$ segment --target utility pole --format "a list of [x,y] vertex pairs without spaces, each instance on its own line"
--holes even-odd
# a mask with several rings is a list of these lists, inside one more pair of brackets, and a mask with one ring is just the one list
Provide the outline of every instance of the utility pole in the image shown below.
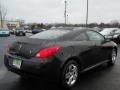
[[69,22],[69,17],[67,13],[67,25]]
[[89,8],[89,4],[88,0],[87,1],[87,6],[86,17],[86,26],[88,26],[88,20]]
[[3,29],[5,19],[6,19],[7,12],[7,8],[6,10],[2,4],[1,0],[0,1],[0,27],[2,27]]
[[67,23],[67,1],[65,0],[65,9],[64,13],[65,21],[65,26]]

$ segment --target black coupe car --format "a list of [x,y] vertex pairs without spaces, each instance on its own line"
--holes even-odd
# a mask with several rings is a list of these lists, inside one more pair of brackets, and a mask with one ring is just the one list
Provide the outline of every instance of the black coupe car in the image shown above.
[[117,46],[114,42],[106,40],[103,35],[102,35],[97,32],[93,31],[89,29],[81,29],[79,30],[48,30],[37,34],[25,39],[17,41],[9,45],[8,49],[4,57],[4,62],[8,70],[25,77],[26,76],[30,76],[28,77],[34,76],[41,77],[43,76],[48,78],[48,77],[56,80],[58,79],[65,87],[69,87],[70,88],[74,86],[77,81],[80,74],[104,63],[108,63],[110,65],[114,65],[116,60],[117,54]]

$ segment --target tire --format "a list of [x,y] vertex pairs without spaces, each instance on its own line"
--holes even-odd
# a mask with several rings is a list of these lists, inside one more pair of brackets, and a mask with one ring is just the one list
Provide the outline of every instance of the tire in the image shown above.
[[11,34],[8,34],[8,38],[10,35]]
[[117,44],[120,44],[120,34],[117,39]]
[[24,36],[26,36],[25,32],[23,35]]
[[24,75],[20,75],[20,79],[23,80],[29,80],[31,78],[29,77]]
[[76,83],[78,79],[79,75],[79,66],[77,62],[73,60],[71,60],[67,62],[64,66],[62,70],[61,80],[62,84],[63,87],[66,88],[73,88],[71,87],[75,86]]
[[111,53],[110,60],[108,63],[108,65],[112,66],[113,65],[115,64],[117,59],[116,60],[117,54],[117,53],[116,49],[113,49]]

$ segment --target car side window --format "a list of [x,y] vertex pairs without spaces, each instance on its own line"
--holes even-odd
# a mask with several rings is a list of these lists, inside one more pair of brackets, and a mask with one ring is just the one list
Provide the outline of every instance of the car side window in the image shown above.
[[88,40],[88,38],[86,34],[87,33],[82,32],[84,33],[81,33],[74,39],[80,41],[84,41]]
[[90,41],[104,41],[104,37],[98,33],[94,31],[88,31],[86,32]]

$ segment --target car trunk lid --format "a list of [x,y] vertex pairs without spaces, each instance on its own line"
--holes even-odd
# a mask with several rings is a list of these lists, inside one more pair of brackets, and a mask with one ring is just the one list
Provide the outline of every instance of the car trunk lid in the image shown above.
[[12,44],[11,48],[9,48],[9,53],[15,55],[26,58],[30,58],[36,55],[37,52],[41,49],[46,46],[47,47],[48,40],[47,42],[47,40],[33,39],[27,39],[25,40],[21,40],[16,42]]

